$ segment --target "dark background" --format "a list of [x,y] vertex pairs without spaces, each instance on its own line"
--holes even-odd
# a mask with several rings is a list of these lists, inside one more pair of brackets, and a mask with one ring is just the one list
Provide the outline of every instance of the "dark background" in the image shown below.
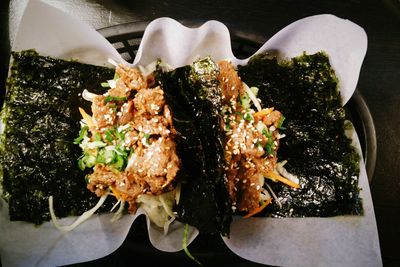
[[[198,1],[160,1],[156,0],[146,1],[121,0],[117,1],[83,1],[74,0],[73,3],[109,10],[122,16],[116,16],[114,20],[104,19],[105,23],[100,20],[88,20],[97,14],[90,14],[90,7],[87,14],[78,13],[82,19],[93,23],[96,28],[110,26],[117,23],[150,20],[163,16],[168,16],[176,19],[203,20],[214,19],[219,20],[245,32],[254,33],[262,36],[267,40],[275,33],[293,21],[311,15],[328,13],[351,20],[364,28],[368,36],[368,51],[361,70],[358,89],[363,96],[372,114],[376,130],[377,142],[377,157],[376,166],[371,185],[372,195],[374,204],[384,266],[400,266],[400,256],[399,250],[400,235],[400,111],[400,0],[374,1],[370,0],[312,1],[267,0],[253,1],[204,0]],[[129,234],[126,242],[116,252],[100,260],[80,265],[85,266],[96,266],[100,265],[115,266],[131,265],[144,260],[146,264],[158,262],[163,265],[190,266],[194,264],[182,253],[162,253],[153,248],[148,241],[145,227],[139,232],[144,223],[139,220],[132,226],[136,230]],[[212,263],[221,266],[262,266],[256,264],[252,264],[231,253],[217,237],[211,242],[207,237],[200,237],[194,241],[189,248],[194,255],[207,266]],[[4,84],[7,73],[10,49],[9,32],[9,18],[14,15],[9,13],[9,1],[0,0],[0,91],[4,94]],[[141,240],[139,245],[130,240]],[[74,10],[68,10],[73,16]]]

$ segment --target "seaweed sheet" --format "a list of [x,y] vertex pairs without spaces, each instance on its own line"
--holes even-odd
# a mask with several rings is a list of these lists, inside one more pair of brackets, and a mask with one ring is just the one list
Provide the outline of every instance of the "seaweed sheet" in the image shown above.
[[79,95],[85,89],[95,92],[101,92],[100,82],[113,76],[113,70],[106,68],[40,56],[33,50],[12,53],[13,60],[10,77],[7,82],[7,90],[2,115],[5,128],[1,138],[0,162],[1,164],[3,193],[9,204],[9,214],[11,220],[19,220],[33,222],[37,224],[49,220],[48,198],[51,194],[55,200],[55,213],[61,217],[79,215],[94,205],[99,199],[86,189],[85,174],[78,169],[77,162],[80,153],[79,148],[72,142],[80,130],[78,106],[88,105]]
[[218,67],[209,57],[198,61],[190,65],[182,67],[166,73],[159,72],[158,78],[166,95],[166,100],[172,112],[174,127],[178,133],[178,152],[182,161],[182,170],[180,174],[182,183],[180,201],[176,208],[179,220],[196,227],[201,233],[210,234],[220,233],[228,236],[232,215],[231,206],[225,184],[223,140],[223,133],[220,124],[221,93],[217,81]]
[[287,159],[286,169],[299,178],[301,189],[293,190],[279,183],[270,183],[281,203],[281,207],[275,202],[266,209],[266,213],[275,217],[325,217],[343,215],[362,215],[362,206],[358,188],[359,166],[360,157],[351,144],[351,140],[345,135],[345,110],[341,105],[340,93],[337,88],[337,79],[333,70],[330,65],[328,56],[322,52],[311,55],[303,55],[278,63],[277,58],[264,54],[257,55],[250,60],[248,65],[239,67],[239,72],[243,80],[250,85],[260,87],[259,96],[264,106],[273,107],[282,112],[285,117],[283,133],[287,136],[281,140],[277,158],[281,161]]

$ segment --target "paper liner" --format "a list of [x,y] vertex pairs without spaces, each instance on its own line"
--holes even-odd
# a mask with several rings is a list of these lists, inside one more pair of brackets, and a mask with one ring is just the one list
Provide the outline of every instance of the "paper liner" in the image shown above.
[[[332,265],[335,259],[338,263],[356,266],[364,262],[375,266],[381,264],[378,238],[372,203],[363,163],[362,163],[360,183],[365,211],[365,216],[324,218],[286,219],[256,218],[245,220],[235,217],[230,239],[224,239],[228,247],[237,254],[252,261],[289,266],[302,265]],[[24,222],[9,222],[7,203],[2,200],[0,204],[0,250],[3,266],[54,266],[92,260],[108,255],[120,246],[126,237],[132,223],[143,212],[140,208],[136,215],[126,215],[119,221],[112,223],[109,214],[96,215],[70,233],[62,234],[48,222],[38,227]],[[340,91],[345,101],[351,96],[355,88],[367,45],[367,39],[363,29],[349,21],[344,20],[331,15],[319,15],[298,21],[288,26],[266,42],[259,52],[275,50],[279,52],[280,57],[288,57],[324,50],[328,52],[333,67],[338,74]],[[30,1],[22,18],[13,47],[14,52],[32,48],[44,55],[99,65],[108,65],[107,58],[127,64],[109,42],[89,26],[39,1]],[[210,21],[195,29],[186,28],[171,18],[160,18],[150,23],[145,32],[136,58],[132,65],[145,65],[161,58],[174,67],[182,66],[190,63],[198,57],[211,56],[214,60],[229,59],[236,65],[246,64],[249,59],[239,60],[233,56],[228,29],[219,21]],[[183,224],[175,222],[167,236],[147,219],[150,242],[158,249],[171,252],[180,250],[183,232]],[[196,229],[190,228],[189,243],[194,240],[198,233]],[[67,224],[75,218],[63,218],[60,223]],[[346,250],[348,255],[343,255]]]

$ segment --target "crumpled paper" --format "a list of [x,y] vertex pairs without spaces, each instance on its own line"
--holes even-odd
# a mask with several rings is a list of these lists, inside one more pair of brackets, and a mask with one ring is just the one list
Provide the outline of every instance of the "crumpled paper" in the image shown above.
[[[211,56],[214,60],[229,59],[236,65],[245,65],[248,59],[240,60],[234,57],[230,43],[229,30],[219,21],[209,21],[195,29],[190,29],[169,18],[160,18],[150,23],[145,32],[134,63],[125,62],[111,44],[91,27],[39,1],[30,1],[22,18],[13,47],[14,52],[33,48],[41,54],[64,59],[72,59],[91,64],[108,66],[107,58],[130,65],[146,65],[161,57],[173,67],[179,67],[190,63],[198,57]],[[287,218],[283,219],[261,218],[242,219],[236,216],[231,227],[231,238],[223,238],[226,244],[235,254],[252,261],[267,264],[289,266],[376,266],[382,265],[375,219],[364,163],[361,163],[360,184],[365,212],[364,216],[344,216],[328,218]],[[0,251],[3,266],[56,266],[92,260],[108,255],[118,248],[125,239],[133,221],[139,216],[146,216],[140,208],[135,215],[128,215],[114,223],[110,221],[112,214],[96,215],[70,233],[61,233],[49,222],[37,227],[26,222],[9,222],[7,203],[0,200]],[[331,63],[339,79],[339,88],[345,104],[354,91],[367,47],[367,38],[363,29],[351,22],[331,15],[318,15],[294,22],[279,32],[263,45],[257,53],[268,51],[278,52],[280,58],[296,56],[304,52],[311,53],[323,50],[329,54]],[[168,234],[164,236],[163,231],[152,225],[147,217],[147,222],[150,241],[157,248],[163,251],[175,252],[181,250],[181,242],[183,234],[183,224],[174,221]],[[190,228],[188,243],[192,242],[199,233],[195,228]],[[69,225],[75,218],[63,218],[60,223]],[[359,143],[355,132],[353,139],[358,148]]]

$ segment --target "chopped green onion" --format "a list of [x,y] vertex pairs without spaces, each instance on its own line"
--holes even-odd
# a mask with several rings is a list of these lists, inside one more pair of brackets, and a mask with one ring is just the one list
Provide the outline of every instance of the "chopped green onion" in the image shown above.
[[125,165],[125,161],[123,157],[118,155],[116,157],[116,161],[114,165],[115,168],[120,171],[124,169]]
[[94,149],[92,148],[105,147],[107,144],[101,141],[94,141],[89,143],[88,142],[88,147]]
[[268,139],[268,140],[265,147],[265,151],[266,151],[268,155],[270,155],[274,153],[274,144],[272,139]]
[[240,95],[239,97],[239,101],[242,107],[246,109],[250,108],[250,102],[251,100],[247,93],[243,94],[245,95]]
[[100,133],[96,132],[94,135],[94,140],[97,141],[101,141],[102,140],[101,135]]
[[268,155],[273,154],[274,152],[274,142],[272,136],[272,132],[268,131],[265,127],[262,131],[262,133],[266,138],[267,136],[267,142],[264,148]]
[[103,88],[109,88],[110,86],[108,82],[102,82],[101,85]]
[[230,131],[232,128],[231,124],[230,126],[230,121],[227,121],[225,125],[225,131]]
[[254,119],[252,115],[251,116],[250,112],[246,112],[243,116],[243,119],[252,122],[250,121],[254,121]]
[[94,155],[85,154],[87,155],[83,155],[78,161],[78,167],[82,170],[83,170],[87,167],[90,168],[94,166],[96,162],[96,157],[92,156]]
[[73,143],[76,144],[78,144],[87,136],[89,128],[88,126],[83,126],[80,130],[79,135],[78,137],[74,139]]
[[116,128],[115,134],[116,132],[116,136],[120,141],[124,141],[125,139],[125,133],[122,131],[118,131]]
[[184,232],[182,242],[182,247],[185,253],[189,258],[195,262],[200,266],[203,266],[201,262],[196,259],[189,251],[187,246],[188,236],[189,224],[186,223],[184,226]]
[[106,103],[114,101],[126,101],[127,99],[127,97],[123,97],[111,96],[106,96],[106,98],[104,100],[105,104]]
[[110,142],[110,143],[114,140],[113,136],[114,134],[115,128],[112,128],[108,129],[105,133],[105,137],[106,141]]
[[141,141],[142,141],[142,143],[146,145],[150,145],[149,141],[150,137],[150,135],[148,134],[143,133],[143,137]]
[[[105,153],[108,152],[106,149],[100,149],[97,154],[96,158],[96,162],[102,164],[106,164],[108,159],[109,159],[110,156],[105,154],[110,154],[110,153]],[[112,153],[111,153],[111,157],[112,157]]]
[[79,169],[83,171],[86,167],[85,163],[84,162],[83,158],[80,158],[78,161],[78,165]]
[[285,119],[286,118],[282,115],[279,120],[277,126],[278,129],[284,130],[287,128],[283,127],[282,126],[282,125]]
[[256,87],[250,87],[251,93],[252,91],[254,95],[257,96],[259,89]]

